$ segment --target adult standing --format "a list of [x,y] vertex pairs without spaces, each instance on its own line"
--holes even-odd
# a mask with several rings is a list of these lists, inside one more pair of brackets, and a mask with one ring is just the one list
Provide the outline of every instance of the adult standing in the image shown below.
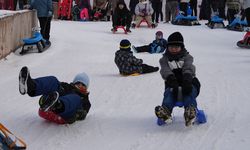
[[52,0],[30,0],[29,3],[30,6],[29,9],[36,9],[37,11],[37,15],[40,25],[41,29],[41,33],[43,37],[46,41],[46,45],[50,45],[51,44],[49,40],[50,38],[50,33],[51,21],[53,13],[52,4]]
[[166,0],[165,9],[165,23],[168,23],[170,20],[171,15],[172,17],[171,21],[173,21],[177,15],[178,3],[179,5],[178,0]]

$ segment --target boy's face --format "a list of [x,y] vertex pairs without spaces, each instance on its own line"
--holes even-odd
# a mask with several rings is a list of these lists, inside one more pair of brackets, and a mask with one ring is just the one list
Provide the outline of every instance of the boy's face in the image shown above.
[[172,54],[178,54],[181,50],[181,46],[175,45],[172,45],[168,46],[168,51]]

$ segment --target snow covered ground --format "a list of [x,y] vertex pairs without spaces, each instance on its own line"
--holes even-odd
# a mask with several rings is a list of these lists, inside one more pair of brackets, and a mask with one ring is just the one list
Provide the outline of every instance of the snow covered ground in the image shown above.
[[[184,26],[176,26],[169,24],[161,24],[155,29],[142,28],[133,30],[129,35],[110,33],[111,22],[87,22],[53,21],[51,32],[52,47],[43,53],[36,53],[20,56],[18,52],[10,54],[6,59],[0,61],[0,121],[18,136],[22,137],[27,144],[29,150],[72,150],[76,149],[97,150],[154,150],[158,149],[181,150],[185,149],[194,150],[248,150],[250,143],[250,110],[249,94],[250,90],[250,51],[246,49],[241,49],[236,46],[236,42],[241,39],[245,33],[229,31],[224,29],[208,29],[203,21],[201,26],[188,27]],[[194,57],[194,63],[197,68],[197,76],[200,80],[202,85],[200,94],[197,100],[199,108],[204,110],[208,117],[208,123],[201,125],[196,125],[189,128],[185,127],[183,117],[183,108],[174,109],[175,120],[172,124],[162,127],[156,126],[156,118],[154,114],[154,107],[161,104],[163,96],[164,84],[159,72],[155,73],[132,77],[123,77],[118,74],[118,70],[114,62],[114,55],[119,46],[120,40],[127,38],[134,45],[138,46],[150,43],[154,38],[154,33],[159,30],[163,31],[165,39],[174,31],[179,31],[183,34],[186,48]],[[34,98],[20,95],[18,89],[18,74],[22,66],[29,66],[32,77],[51,75],[56,75],[60,81],[71,82],[75,74],[84,71],[89,75],[91,81],[90,86],[90,99],[92,106],[86,120],[69,125],[59,125],[45,121],[38,116],[38,97]],[[151,54],[141,53],[134,56],[143,59],[145,63],[152,65],[159,66],[159,60],[163,54]]]

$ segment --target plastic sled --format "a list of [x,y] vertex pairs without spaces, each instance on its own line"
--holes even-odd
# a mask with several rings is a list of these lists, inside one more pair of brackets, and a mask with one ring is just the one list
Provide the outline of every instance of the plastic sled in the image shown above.
[[250,49],[250,32],[247,32],[242,40],[241,40],[237,42],[237,46],[242,48],[246,48]]
[[45,42],[45,41],[42,36],[40,32],[36,31],[35,31],[33,35],[33,37],[29,38],[25,38],[23,39],[24,45],[23,43],[22,49],[20,53],[21,55],[25,54],[29,51],[34,49],[34,45],[36,47],[39,53],[40,53],[47,49],[50,45],[46,45]]
[[135,73],[128,75],[120,74],[120,75],[125,77],[130,76],[139,76],[141,74],[139,73]]
[[124,34],[127,34],[127,32],[124,26],[118,26],[114,29],[112,29],[110,30],[114,33],[118,32],[118,29],[120,29],[124,31]]
[[[196,118],[195,123],[199,124],[203,124],[207,122],[206,116],[203,110],[201,110],[197,108],[196,111]],[[159,118],[157,118],[157,125],[161,126],[166,124],[167,123],[163,120]],[[184,107],[183,102],[177,102],[176,101],[175,106],[179,107],[183,107],[183,105]]]
[[27,146],[26,145],[24,141],[17,137],[11,132],[3,125],[0,122],[0,149],[3,150],[13,150],[22,149],[26,149]]
[[196,16],[190,16],[192,15],[185,16],[182,14],[180,12],[172,22],[172,24],[177,25],[191,26],[196,25],[201,25],[198,21]]
[[53,122],[59,124],[66,124],[66,121],[60,116],[51,111],[44,111],[41,109],[39,109],[39,113],[38,111],[40,117],[45,119],[46,120],[51,121],[49,122]]
[[216,15],[212,17],[211,20],[212,21],[209,21],[206,25],[210,28],[212,29],[217,28],[225,28],[225,23],[224,25],[223,19]]
[[149,28],[154,28],[158,25],[155,24],[149,25],[148,21],[144,18],[144,20],[143,18],[137,26],[135,23],[132,23],[131,27],[133,28],[137,28],[136,27],[138,28],[141,27],[142,23],[145,24],[147,24],[145,25]]
[[241,32],[244,31],[244,27],[248,27],[246,26],[248,25],[246,20],[241,20],[241,18],[242,17],[238,16],[233,20],[233,22],[228,25],[227,28],[228,30],[239,31]]

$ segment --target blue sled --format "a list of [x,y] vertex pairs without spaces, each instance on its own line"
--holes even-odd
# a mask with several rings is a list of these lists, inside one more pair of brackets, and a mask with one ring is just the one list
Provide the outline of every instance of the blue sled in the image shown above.
[[46,46],[45,41],[42,36],[40,32],[36,31],[31,38],[24,38],[23,41],[24,43],[22,49],[20,53],[22,55],[26,53],[31,49],[33,49],[34,44],[37,48],[39,53],[42,52],[43,52],[43,51]]
[[182,14],[180,12],[172,22],[172,24],[177,25],[186,25],[190,26],[195,25],[200,25],[200,23],[198,21],[196,16],[190,16],[192,15],[185,16]]
[[[196,112],[196,121],[194,121],[198,124],[203,124],[207,122],[206,116],[203,110],[199,110],[197,107]],[[161,126],[166,124],[166,122],[159,118],[157,120],[157,125]],[[183,104],[183,102],[176,102],[175,106],[181,107],[185,106]]]
[[227,29],[237,31],[244,31],[244,27],[247,27],[248,25],[247,21],[245,20],[241,20],[241,18],[240,17],[236,17],[233,21],[233,22],[228,25],[227,28]]

